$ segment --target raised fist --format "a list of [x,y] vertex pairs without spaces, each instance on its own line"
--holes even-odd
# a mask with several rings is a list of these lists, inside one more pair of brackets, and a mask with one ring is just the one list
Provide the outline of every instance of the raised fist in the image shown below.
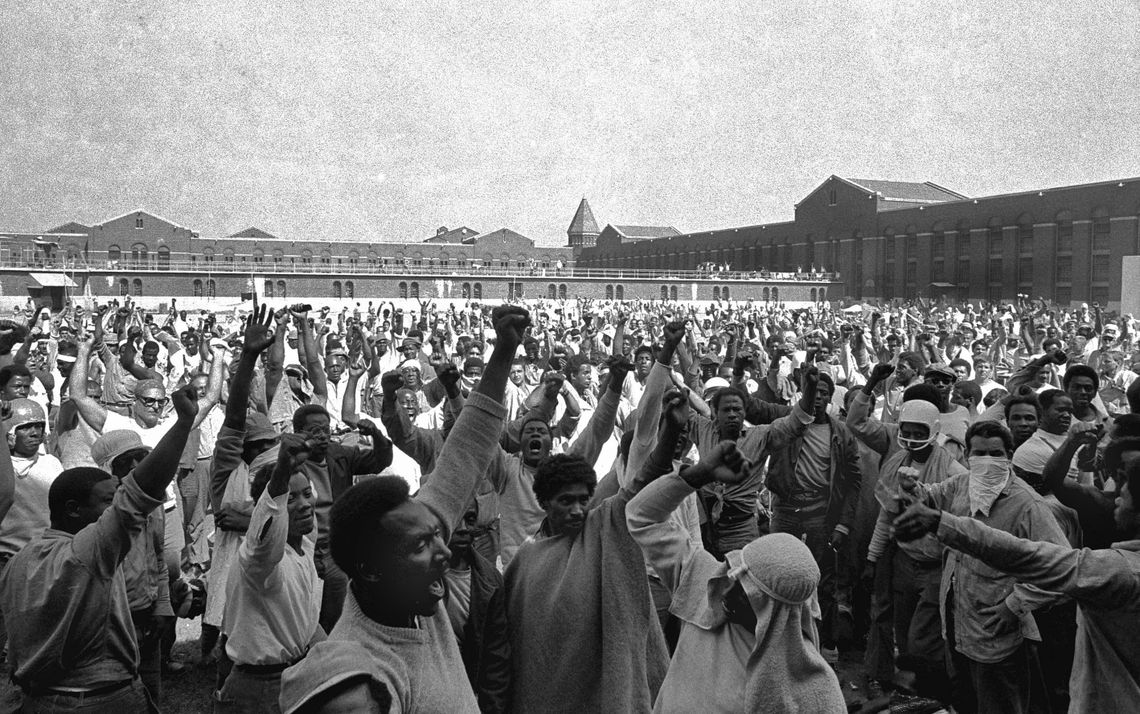
[[493,310],[491,318],[499,343],[517,347],[523,341],[527,327],[531,324],[529,312],[520,306],[510,305],[501,305]]
[[877,363],[871,372],[871,381],[878,383],[884,380],[894,373],[895,367],[888,363]]
[[404,381],[400,374],[396,372],[386,372],[381,379],[381,388],[386,399],[394,398],[396,392],[404,386]]
[[686,332],[686,327],[684,322],[678,321],[674,321],[666,324],[663,329],[664,341],[666,346],[674,348],[681,343],[685,336]]

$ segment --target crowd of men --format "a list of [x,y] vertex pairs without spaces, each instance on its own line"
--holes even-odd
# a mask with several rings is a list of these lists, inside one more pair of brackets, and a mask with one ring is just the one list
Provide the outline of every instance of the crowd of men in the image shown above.
[[1140,486],[1140,336],[1133,318],[1018,299],[1017,304],[787,307],[777,303],[578,300],[485,304],[375,301],[336,310],[300,305],[154,314],[127,302],[19,312],[0,323],[0,392],[5,437],[0,455],[0,608],[10,695],[6,712],[161,711],[164,681],[187,666],[172,657],[176,619],[201,617],[201,661],[215,670],[215,712],[828,712],[848,710],[835,668],[842,650],[865,653],[865,711],[1049,712],[1131,711],[1140,703],[1140,525],[1133,495]]

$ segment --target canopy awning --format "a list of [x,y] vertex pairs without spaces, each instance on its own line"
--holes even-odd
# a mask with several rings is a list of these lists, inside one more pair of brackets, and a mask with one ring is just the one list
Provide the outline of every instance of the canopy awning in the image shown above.
[[55,287],[78,288],[77,284],[69,277],[63,273],[42,273],[35,272],[29,273],[29,277],[38,284],[41,288]]
[[958,287],[957,285],[949,283],[943,282],[930,282],[931,287],[944,288],[949,288]]

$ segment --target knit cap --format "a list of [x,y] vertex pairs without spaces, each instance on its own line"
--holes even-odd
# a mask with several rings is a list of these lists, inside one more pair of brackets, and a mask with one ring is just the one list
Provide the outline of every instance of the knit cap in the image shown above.
[[788,604],[801,604],[807,602],[816,591],[820,578],[820,571],[808,547],[799,539],[787,533],[774,533],[754,540],[741,550],[728,553],[726,557],[729,567],[728,576],[740,582],[749,598],[754,599],[762,594]]

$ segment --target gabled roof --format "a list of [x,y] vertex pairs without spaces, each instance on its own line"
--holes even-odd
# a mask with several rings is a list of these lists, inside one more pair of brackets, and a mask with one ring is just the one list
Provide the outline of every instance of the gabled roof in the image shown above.
[[77,234],[86,233],[89,231],[89,227],[80,223],[72,221],[46,231],[47,233],[60,234]]
[[436,234],[422,241],[425,243],[462,243],[468,238],[478,235],[480,231],[464,226],[453,229],[448,229],[445,227],[441,227],[437,230]]
[[845,180],[878,195],[879,199],[883,201],[910,203],[933,203],[964,199],[968,197],[930,182],[921,183],[847,178]]
[[525,241],[533,245],[533,241],[527,237],[512,230],[504,227],[490,232],[469,237],[463,240],[461,244],[472,245],[477,245],[482,242],[493,239],[512,240],[518,240]]
[[188,230],[188,228],[154,213],[141,209],[135,209],[95,224],[91,227],[100,226],[131,216],[139,214],[153,218],[166,223],[177,228]]
[[598,226],[591,209],[586,198],[582,198],[577,210],[567,231],[568,234],[599,234]]
[[606,228],[611,228],[624,238],[632,241],[649,239],[666,238],[681,235],[681,232],[671,226],[658,226],[616,225],[609,224]]
[[251,227],[227,236],[227,238],[242,238],[258,240],[280,240],[279,238],[257,227]]

